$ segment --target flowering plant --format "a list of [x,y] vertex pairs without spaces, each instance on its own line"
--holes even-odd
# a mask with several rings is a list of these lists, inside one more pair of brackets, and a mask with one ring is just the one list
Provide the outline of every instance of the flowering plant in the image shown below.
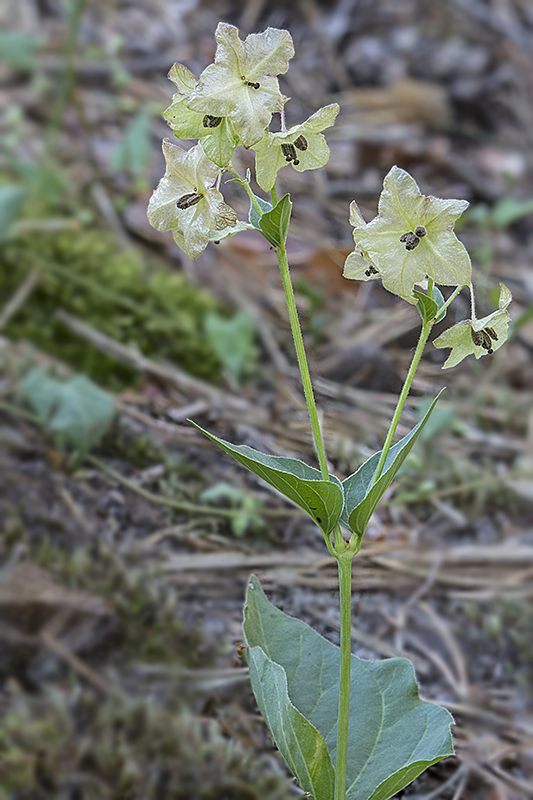
[[[480,320],[476,319],[469,254],[452,229],[468,202],[423,196],[410,174],[394,166],[385,178],[376,218],[367,224],[354,201],[349,209],[355,246],[345,263],[344,277],[361,280],[380,279],[386,289],[418,307],[422,322],[419,341],[382,449],[342,482],[329,471],[292,285],[286,249],[292,204],[288,194],[278,200],[276,182],[277,171],[288,165],[299,171],[320,168],[330,155],[322,131],[333,125],[339,109],[336,103],[320,109],[305,121],[286,129],[284,111],[287,99],[280,93],[277,76],[285,72],[294,51],[289,32],[270,28],[241,42],[236,27],[220,22],[216,32],[217,48],[214,63],[205,69],[198,80],[182,65],[175,65],[168,75],[179,90],[164,115],[178,138],[198,138],[198,143],[187,152],[165,140],[162,147],[168,167],[147,208],[150,221],[158,230],[172,230],[177,245],[196,259],[211,240],[219,240],[249,227],[258,230],[276,250],[316,451],[318,468],[293,458],[274,456],[203,433],[228,454],[302,508],[322,531],[326,548],[338,563],[341,629],[339,649],[298,620],[271,606],[253,575],[248,586],[243,623],[244,652],[256,700],[282,756],[308,795],[318,800],[388,800],[429,766],[454,753],[449,726],[453,721],[446,709],[420,699],[412,665],[404,658],[367,662],[351,655],[351,574],[353,557],[359,552],[369,520],[425,426],[439,398],[435,399],[415,428],[393,445],[393,439],[423,351],[434,324],[443,320],[452,301],[465,286],[472,295],[472,317],[443,332],[433,344],[453,349],[444,367],[452,367],[472,352],[478,358],[499,348],[507,338],[511,293],[502,285],[498,310]],[[246,192],[250,201],[248,220],[239,220],[220,192],[221,177],[226,171]],[[256,180],[271,200],[255,196],[250,185],[250,175],[240,176],[230,161],[238,144],[256,152]],[[269,131],[273,113],[281,114],[281,130]],[[453,287],[446,300],[437,286]]]

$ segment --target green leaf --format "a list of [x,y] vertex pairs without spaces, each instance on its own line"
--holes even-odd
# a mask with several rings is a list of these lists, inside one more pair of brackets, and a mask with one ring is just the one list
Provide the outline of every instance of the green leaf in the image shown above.
[[436,302],[424,293],[418,290],[413,290],[412,294],[417,298],[417,309],[424,323],[434,318],[438,312],[438,306]]
[[246,370],[254,360],[257,354],[255,345],[256,327],[251,317],[244,311],[240,311],[230,319],[226,319],[213,310],[205,318],[204,327],[210,345],[222,364],[225,370],[237,384]]
[[17,69],[24,71],[31,71],[37,68],[38,64],[36,57],[37,51],[41,43],[40,37],[36,35],[12,30],[0,31],[0,61],[6,61]]
[[[387,800],[406,786],[426,768],[453,754],[450,726],[454,720],[445,709],[420,700],[413,667],[407,659],[396,658],[375,662],[365,661],[352,656],[349,742],[348,747],[347,800]],[[244,615],[243,640],[249,647],[245,654],[249,664],[252,683],[258,704],[265,707],[264,719],[277,725],[270,728],[282,755],[288,750],[292,760],[297,747],[291,739],[285,739],[278,723],[280,701],[267,682],[271,676],[261,670],[267,659],[282,668],[286,677],[288,698],[302,716],[319,731],[325,741],[333,764],[336,760],[337,714],[339,687],[340,650],[299,620],[292,618],[275,608],[266,598],[257,579],[252,575],[248,589]],[[324,758],[321,764],[327,780],[327,762]],[[265,658],[261,659],[255,654],[262,650]]]
[[443,310],[445,311],[440,311],[446,302],[444,297],[438,286],[434,286],[433,291],[433,299],[437,304],[439,309],[439,313],[435,316],[435,323],[442,321],[446,317],[448,308]]
[[246,660],[249,666],[253,691],[262,714],[282,755],[293,774],[297,777],[304,790],[316,800],[331,800],[334,794],[335,772],[325,741],[318,731],[298,710],[291,702],[287,690],[287,679],[285,671],[280,665],[269,659],[261,647],[251,647],[246,654]]
[[259,224],[259,228],[266,238],[274,247],[278,247],[285,243],[287,237],[292,207],[292,203],[288,192],[276,205],[272,210],[265,213],[260,217]]
[[533,214],[533,199],[518,199],[510,197],[504,197],[497,202],[493,207],[491,211],[492,220],[497,227],[506,228],[526,216]]
[[317,524],[325,535],[329,534],[340,518],[344,500],[341,484],[335,476],[331,476],[329,481],[323,480],[320,472],[298,459],[268,455],[245,445],[234,445],[211,434],[195,423],[192,423],[206,436],[253,473],[264,480],[303,509]]
[[417,299],[417,309],[424,323],[433,320],[438,323],[446,316],[447,310],[439,314],[439,310],[444,305],[445,301],[440,289],[434,285],[432,293],[432,299],[426,294],[418,290],[413,290],[413,294]]
[[[262,216],[258,211],[254,203],[251,200],[249,215],[249,222],[257,229],[261,231],[260,221]],[[262,210],[263,214],[272,211],[273,207],[270,203],[257,196],[254,194],[255,199]]]
[[442,390],[432,403],[419,423],[404,437],[390,449],[381,475],[375,484],[372,483],[375,472],[381,455],[381,451],[374,454],[353,474],[344,480],[343,485],[345,496],[345,506],[341,519],[341,523],[360,536],[364,535],[367,524],[373,512],[411,450],[429,418],[443,390]]
[[20,386],[20,392],[23,397],[29,404],[41,423],[45,424],[50,416],[53,408],[59,398],[61,390],[61,382],[49,376],[37,367],[32,367],[23,380]]
[[27,196],[27,191],[23,188],[14,184],[4,184],[0,186],[0,241],[6,240],[10,237],[13,224],[19,217],[25,200]]
[[114,417],[115,409],[113,399],[85,376],[79,375],[66,382],[61,382],[49,377],[38,368],[32,368],[21,385],[21,393],[42,422],[52,434],[57,443],[71,447],[81,455],[86,454],[102,437],[107,431]]
[[199,499],[204,503],[219,505],[225,502],[229,502],[231,507],[242,510],[242,513],[236,514],[230,520],[231,527],[235,536],[239,537],[243,536],[249,531],[259,531],[263,526],[263,522],[258,513],[261,506],[259,499],[240,488],[222,481],[213,485],[201,493]]
[[125,132],[112,157],[112,166],[114,170],[124,172],[136,176],[142,174],[150,160],[152,152],[152,146],[150,128],[150,114],[148,109],[143,109],[133,117],[126,128]]

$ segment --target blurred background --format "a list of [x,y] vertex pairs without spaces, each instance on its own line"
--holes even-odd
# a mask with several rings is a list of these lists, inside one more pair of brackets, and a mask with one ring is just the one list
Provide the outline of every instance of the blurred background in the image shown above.
[[[190,418],[227,440],[315,462],[275,255],[253,230],[213,245],[194,263],[146,222],[146,203],[164,171],[160,140],[172,133],[160,115],[171,102],[174,86],[165,76],[176,60],[198,75],[213,60],[217,22],[238,25],[242,37],[270,26],[289,29],[297,51],[287,74],[280,77],[289,127],[332,101],[342,106],[336,125],[326,133],[332,156],[319,172],[280,171],[278,192],[290,191],[295,206],[288,249],[332,469],[342,480],[381,446],[419,332],[418,312],[372,282],[360,284],[341,278],[344,259],[353,247],[347,209],[355,197],[367,221],[374,217],[383,177],[394,163],[412,172],[424,193],[471,202],[456,228],[472,257],[479,317],[497,308],[500,281],[513,291],[511,341],[495,354],[442,373],[446,353],[428,345],[398,432],[405,436],[443,385],[448,390],[371,524],[354,572],[353,653],[371,660],[403,654],[414,663],[422,694],[454,712],[457,756],[430,769],[397,797],[452,800],[519,800],[533,796],[533,10],[530,0],[298,0],[294,2],[179,0],[0,0],[0,760],[0,800],[284,799],[303,795],[283,767],[258,713],[237,649],[247,576],[254,570],[275,602],[337,643],[336,572],[318,531],[302,514],[208,443],[186,420]],[[223,180],[221,190],[243,220],[249,205],[236,185]],[[445,327],[469,315],[469,298],[458,296]],[[253,163],[253,152],[238,149],[233,162],[242,175]]]

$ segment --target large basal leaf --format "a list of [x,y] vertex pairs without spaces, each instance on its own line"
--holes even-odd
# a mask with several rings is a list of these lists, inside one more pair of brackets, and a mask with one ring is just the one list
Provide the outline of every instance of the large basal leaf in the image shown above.
[[[406,786],[428,767],[453,754],[450,726],[454,721],[444,708],[420,700],[413,667],[406,659],[395,658],[377,662],[364,661],[352,655],[349,741],[348,745],[347,800],[386,800]],[[288,695],[292,704],[324,737],[333,765],[336,761],[337,718],[339,685],[340,650],[299,620],[288,616],[273,606],[263,593],[258,580],[252,575],[247,593],[243,629],[243,641],[250,647],[248,659],[253,687],[262,681],[261,662],[255,658],[254,651],[260,648],[268,659],[282,667],[286,676]],[[259,693],[266,710],[265,719],[270,720],[276,712],[277,697],[271,701],[266,687],[260,687]]]
[[343,491],[340,483],[335,476],[331,476],[329,481],[323,480],[320,471],[307,465],[298,459],[268,455],[245,445],[234,445],[209,433],[198,425],[193,423],[203,433],[227,453],[252,472],[274,487],[308,513],[321,529],[325,535],[329,534],[339,520],[344,502]]
[[246,659],[249,666],[252,686],[258,705],[280,751],[291,771],[298,779],[304,790],[317,800],[332,800],[334,793],[335,773],[325,741],[319,732],[295,707],[288,697],[286,673],[282,667],[268,658],[262,648],[257,646],[249,649],[246,654]]
[[372,485],[373,479],[382,451],[377,452],[372,456],[353,474],[347,478],[342,483],[345,495],[345,505],[340,522],[358,535],[363,535],[369,520],[383,495],[389,486],[414,445],[430,416],[443,390],[442,390],[432,403],[419,423],[404,437],[391,448],[387,456],[382,473],[376,483]]

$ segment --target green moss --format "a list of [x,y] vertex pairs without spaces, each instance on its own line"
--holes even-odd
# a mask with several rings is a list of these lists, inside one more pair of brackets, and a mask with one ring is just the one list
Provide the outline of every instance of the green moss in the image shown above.
[[175,593],[154,570],[147,569],[141,562],[137,564],[133,558],[123,559],[98,541],[90,548],[77,548],[72,551],[58,548],[57,543],[44,540],[34,555],[38,564],[49,571],[58,582],[72,589],[83,590],[106,598],[112,606],[119,620],[119,630],[113,653],[113,660],[120,664],[125,659],[133,658],[151,662],[178,664],[191,668],[200,665],[209,666],[212,659],[203,646],[199,631],[188,629],[178,615],[178,600]]
[[164,708],[153,698],[143,700],[129,699],[118,693],[103,699],[77,687],[70,691],[50,691],[43,697],[30,697],[10,690],[0,736],[0,759],[2,779],[0,800],[64,800],[75,797],[81,800],[96,800],[104,797],[113,800],[192,800],[287,800],[293,796],[292,783],[279,769],[271,758],[224,736],[220,725],[216,721],[200,720],[176,708]]
[[158,268],[147,268],[135,251],[120,252],[112,236],[107,231],[89,230],[28,234],[4,245],[0,251],[0,304],[6,303],[31,269],[40,269],[42,276],[37,287],[8,324],[7,333],[12,339],[29,339],[41,349],[65,360],[97,382],[116,390],[137,382],[138,374],[107,356],[69,331],[54,315],[56,308],[62,308],[121,343],[136,346],[146,356],[169,360],[192,374],[211,381],[220,379],[220,365],[203,334],[203,320],[207,313],[218,308],[215,299],[190,284],[182,274]]

